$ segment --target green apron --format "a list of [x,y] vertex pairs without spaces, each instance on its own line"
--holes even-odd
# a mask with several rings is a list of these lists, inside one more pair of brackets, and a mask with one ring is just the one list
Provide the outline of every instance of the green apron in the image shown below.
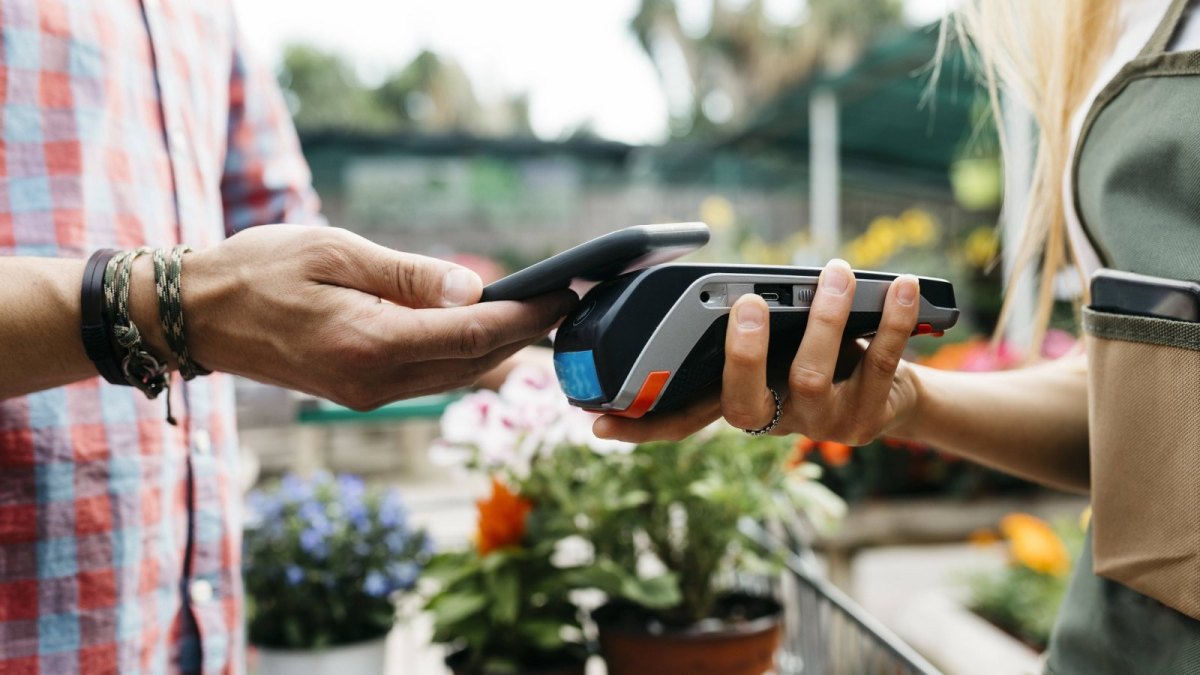
[[[1200,51],[1166,52],[1188,2],[1174,0],[1161,25],[1139,57],[1129,63],[1099,95],[1084,124],[1074,164],[1076,210],[1091,242],[1107,267],[1174,279],[1200,279]],[[1071,675],[1200,673],[1200,622],[1118,583],[1093,574],[1092,532],[1078,562],[1052,637],[1046,669],[1050,674]],[[1200,528],[1200,514],[1196,514],[1196,527]]]

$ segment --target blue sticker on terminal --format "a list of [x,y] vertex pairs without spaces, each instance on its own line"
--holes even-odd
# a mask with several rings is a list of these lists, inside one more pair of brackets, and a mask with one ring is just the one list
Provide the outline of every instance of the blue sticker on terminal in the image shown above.
[[592,350],[556,353],[554,357],[554,365],[558,380],[564,392],[569,398],[581,402],[602,401],[604,397],[596,369]]

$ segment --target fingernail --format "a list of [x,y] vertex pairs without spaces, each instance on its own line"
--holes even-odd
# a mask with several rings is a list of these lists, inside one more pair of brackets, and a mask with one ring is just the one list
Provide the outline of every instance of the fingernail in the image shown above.
[[766,311],[757,302],[749,302],[739,305],[737,312],[737,319],[739,327],[744,330],[756,330],[763,326],[766,320]]
[[443,305],[450,307],[461,306],[471,301],[473,293],[479,284],[478,276],[470,271],[459,267],[448,271],[444,278],[443,291]]
[[851,271],[847,263],[839,259],[835,259],[826,266],[821,275],[819,282],[820,289],[835,295],[843,295],[847,290],[851,280]]
[[900,284],[897,293],[897,301],[903,306],[910,306],[915,302],[918,292],[918,282],[916,278],[910,275],[903,275],[896,280]]

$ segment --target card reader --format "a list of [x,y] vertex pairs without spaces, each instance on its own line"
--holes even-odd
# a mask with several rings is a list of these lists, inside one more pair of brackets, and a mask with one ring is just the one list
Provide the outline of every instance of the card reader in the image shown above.
[[[696,264],[663,264],[620,276],[596,286],[582,298],[575,311],[563,321],[554,343],[554,363],[559,383],[572,404],[593,411],[638,418],[651,411],[676,410],[719,383],[724,365],[724,343],[730,309],[739,297],[753,292],[767,301],[770,316],[769,369],[786,371],[801,343],[821,268]],[[878,329],[888,288],[898,275],[855,270],[856,291],[844,336],[851,338],[869,336]],[[936,334],[954,326],[959,315],[950,281],[921,277],[918,324],[914,334]]]

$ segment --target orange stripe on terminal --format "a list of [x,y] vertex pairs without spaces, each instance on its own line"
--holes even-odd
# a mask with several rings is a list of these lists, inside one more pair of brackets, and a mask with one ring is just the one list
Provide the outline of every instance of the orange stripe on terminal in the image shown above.
[[636,419],[642,417],[649,411],[656,401],[670,378],[670,371],[653,371],[648,375],[635,399],[629,407],[623,411],[613,411],[609,413],[617,416]]

